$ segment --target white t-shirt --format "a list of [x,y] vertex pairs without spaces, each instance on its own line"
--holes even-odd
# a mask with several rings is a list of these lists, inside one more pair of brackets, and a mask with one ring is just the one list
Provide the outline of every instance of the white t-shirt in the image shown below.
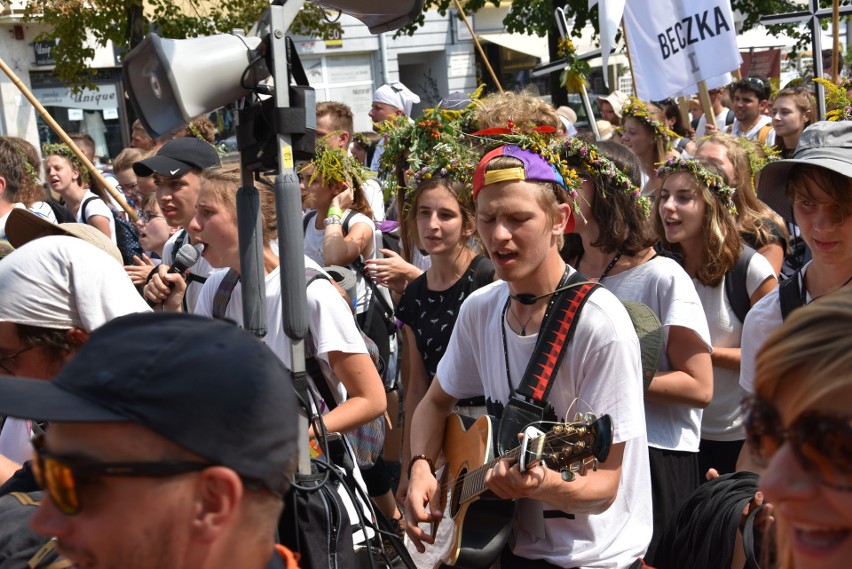
[[[742,421],[741,403],[746,393],[739,387],[739,371],[714,366],[714,388],[712,401],[704,410],[702,421],[702,438],[717,441],[735,441],[744,439],[745,433]],[[730,305],[725,289],[725,277],[718,286],[712,287],[701,284],[697,279],[693,280],[706,314],[713,347],[740,348],[743,327]],[[774,277],[774,270],[767,260],[758,253],[754,253],[747,270],[746,287],[749,298],[767,278]]]
[[[74,215],[79,223],[88,223],[88,220],[95,216],[101,216],[108,219],[112,242],[117,245],[115,222],[112,211],[104,201],[90,190],[87,190],[82,199],[80,207]],[[85,211],[86,219],[83,218],[83,204],[85,204]],[[87,204],[86,201],[92,199]]]
[[53,210],[47,202],[42,201],[32,202],[29,208],[29,211],[53,223],[57,225],[58,221]]
[[[708,351],[712,350],[707,322],[701,302],[689,276],[677,262],[669,258],[659,256],[647,262],[620,273],[605,278],[603,284],[621,300],[640,302],[648,306],[657,315],[665,330],[665,340],[658,365],[658,371],[669,371],[673,369],[666,353],[669,331],[672,326],[679,326],[691,330],[706,344]],[[648,443],[651,447],[670,450],[697,452],[699,447],[702,409],[683,404],[670,403],[664,404],[645,400],[645,409]]]
[[33,436],[30,426],[30,420],[8,417],[0,431],[0,454],[13,461],[20,464],[33,458],[32,446],[30,442]]
[[[573,513],[574,519],[542,516],[542,510],[556,510],[556,506],[540,501],[522,500],[520,509],[533,512],[516,519],[513,530],[513,553],[527,559],[543,559],[562,567],[626,567],[644,554],[651,537],[652,523],[650,472],[645,429],[639,344],[629,317],[620,301],[606,289],[599,289],[591,294],[578,317],[575,333],[556,376],[549,398],[557,417],[578,411],[592,411],[599,415],[610,414],[613,420],[613,443],[626,442],[620,483],[614,503],[605,512],[595,515]],[[505,404],[510,396],[500,329],[506,334],[513,389],[520,382],[537,340],[537,335],[520,337],[505,324],[502,308],[507,302],[509,292],[507,283],[498,281],[475,292],[463,303],[446,352],[438,367],[437,375],[443,390],[458,399],[482,395],[491,403]]]
[[[176,242],[180,236],[185,234],[183,240],[183,244],[191,243],[191,238],[182,230],[172,235],[165,244],[163,248],[162,263],[170,266],[172,262],[172,252]],[[195,312],[195,307],[202,288],[202,283],[193,281],[188,283],[185,295],[186,305],[190,313]],[[199,257],[198,261],[189,269],[189,273],[201,278],[207,278],[218,269],[214,269],[205,258]]]
[[[324,228],[316,229],[316,219],[319,214],[315,213],[305,231],[304,252],[306,256],[321,266],[326,266],[323,257],[323,246]],[[359,315],[366,310],[371,296],[371,290],[360,271],[355,271],[356,279],[356,292],[357,298],[356,311]],[[371,219],[360,213],[355,213],[348,222],[349,232],[357,223],[363,223],[368,225],[375,236],[375,225]],[[375,238],[370,258],[376,258]],[[343,220],[349,214],[350,210],[345,210],[343,214]]]
[[[328,359],[329,352],[336,351],[347,353],[367,353],[366,347],[349,308],[338,292],[328,280],[318,279],[307,287],[307,309],[310,340],[306,344],[306,352],[316,356],[326,376],[333,385],[332,391],[340,403],[346,399],[346,390],[331,371]],[[288,369],[292,369],[290,341],[284,331],[282,317],[280,271],[276,268],[265,276],[267,333],[263,340],[281,360]],[[213,301],[217,290],[228,271],[214,271],[202,288],[193,312],[201,316],[212,317]],[[243,327],[241,282],[236,284],[225,313],[226,318]],[[306,257],[304,265],[321,271],[321,267]],[[326,412],[321,408],[320,413]]]
[[372,172],[378,173],[380,168],[380,160],[382,155],[384,151],[384,137],[380,136],[374,151],[369,167]]
[[[731,133],[736,136],[741,136],[751,140],[758,139],[759,130],[772,122],[771,117],[764,115],[760,115],[756,124],[747,132],[743,132],[739,122],[736,118],[732,125]],[[775,145],[775,140],[776,134],[773,127],[768,133],[764,142],[767,146],[771,147]]]
[[[11,209],[4,215],[0,216],[0,239],[6,239],[6,235],[5,228],[10,212],[11,214]],[[26,208],[22,203],[12,203],[12,209],[19,208]]]
[[[739,379],[739,385],[746,392],[752,395],[755,391],[754,385],[756,356],[766,340],[783,322],[779,297],[781,287],[777,287],[755,304],[748,313],[743,328],[743,336],[741,350],[741,365]],[[809,293],[805,292],[806,304],[813,300]],[[806,273],[810,261],[802,270],[802,276]]]
[[373,220],[377,222],[383,221],[385,218],[384,194],[381,187],[375,179],[370,178],[365,180],[362,189],[373,212]]
[[[723,132],[727,125],[727,117],[730,111],[728,108],[723,106],[722,111],[715,117],[717,129],[721,132]],[[699,139],[705,135],[706,131],[707,118],[705,112],[699,119],[695,132],[695,140]]]

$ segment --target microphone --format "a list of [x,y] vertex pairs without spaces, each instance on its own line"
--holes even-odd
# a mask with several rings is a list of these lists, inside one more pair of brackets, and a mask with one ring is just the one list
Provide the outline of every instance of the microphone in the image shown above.
[[177,252],[174,261],[169,268],[168,272],[171,273],[182,274],[188,269],[197,263],[200,257],[199,251],[191,243],[186,243]]

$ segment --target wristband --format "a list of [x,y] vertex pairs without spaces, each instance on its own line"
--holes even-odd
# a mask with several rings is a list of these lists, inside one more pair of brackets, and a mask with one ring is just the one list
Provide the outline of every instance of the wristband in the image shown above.
[[333,206],[328,208],[327,215],[328,217],[335,216],[341,218],[343,217],[343,210],[342,210],[338,207]]
[[415,462],[422,460],[426,461],[430,468],[431,473],[434,477],[435,473],[435,466],[432,460],[424,454],[418,454],[412,457],[409,463],[408,470],[408,477],[410,481],[412,468]]
[[327,227],[331,225],[341,225],[342,223],[340,217],[336,216],[329,216],[323,220],[324,227]]

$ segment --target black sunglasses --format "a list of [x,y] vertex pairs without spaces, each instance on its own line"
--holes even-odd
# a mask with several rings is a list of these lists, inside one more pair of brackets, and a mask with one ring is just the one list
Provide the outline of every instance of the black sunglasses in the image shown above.
[[834,489],[848,491],[852,490],[852,428],[849,415],[829,414],[814,412],[804,412],[786,428],[782,424],[777,410],[766,400],[755,398],[747,405],[748,411],[745,424],[749,446],[756,463],[764,467],[785,442],[790,444],[794,455],[804,470],[817,474],[822,484]]
[[33,438],[34,457],[32,464],[33,474],[38,485],[47,492],[55,505],[65,515],[77,515],[82,508],[78,489],[84,482],[103,477],[144,477],[161,478],[202,471],[215,465],[209,463],[184,461],[144,462],[101,462],[83,458],[54,455],[45,451],[43,435]]

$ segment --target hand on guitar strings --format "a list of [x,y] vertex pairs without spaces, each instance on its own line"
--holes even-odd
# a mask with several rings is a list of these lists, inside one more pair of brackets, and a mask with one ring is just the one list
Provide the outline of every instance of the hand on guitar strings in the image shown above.
[[547,473],[547,469],[543,462],[530,468],[522,473],[520,469],[520,465],[516,459],[510,458],[503,458],[496,463],[494,467],[485,474],[485,484],[491,491],[499,497],[505,499],[535,498],[543,486]]
[[[419,553],[425,552],[425,544],[434,544],[438,524],[443,516],[440,504],[439,482],[432,473],[424,459],[413,463],[408,488],[408,493],[404,503],[404,510],[403,515],[407,534]],[[422,523],[431,524],[431,531],[426,531],[418,525]]]

